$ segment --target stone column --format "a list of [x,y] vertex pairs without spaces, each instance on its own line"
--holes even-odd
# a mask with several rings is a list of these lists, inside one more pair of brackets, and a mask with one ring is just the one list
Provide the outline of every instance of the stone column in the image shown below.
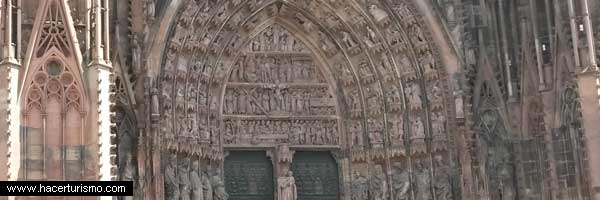
[[[20,63],[16,60],[17,54],[15,47],[14,39],[12,34],[18,30],[13,30],[13,23],[19,23],[18,19],[13,19],[12,16],[13,9],[12,2],[7,0],[1,2],[0,12],[3,18],[2,23],[4,27],[4,34],[2,37],[2,60],[0,63],[0,150],[0,163],[6,166],[0,166],[0,181],[6,180],[11,181],[16,181],[19,177],[21,158],[20,156],[21,150],[19,126],[20,122],[19,90],[19,77]],[[0,199],[14,199],[14,197],[0,197]]]
[[[91,47],[91,59],[89,65],[88,79],[90,88],[91,118],[96,118],[90,120],[91,130],[96,130],[98,134],[98,175],[100,181],[110,181],[115,179],[116,175],[114,174],[116,167],[114,162],[116,156],[113,150],[115,147],[112,141],[115,136],[111,131],[111,127],[115,125],[110,121],[114,113],[110,109],[113,103],[110,98],[111,94],[110,89],[112,82],[111,78],[112,74],[112,68],[109,55],[107,50],[109,42],[108,37],[108,21],[105,16],[109,13],[108,8],[108,2],[105,0],[93,0],[91,6],[91,13],[95,26],[93,26],[90,34],[94,35]],[[113,200],[111,196],[104,196],[99,199]]]
[[582,117],[582,123],[585,137],[584,138],[588,157],[589,169],[589,177],[591,189],[591,199],[596,200],[600,200],[600,188],[600,154],[596,153],[600,151],[600,110],[598,88],[597,82],[599,73],[595,70],[585,71],[577,75],[578,87],[579,91]]
[[19,176],[19,171],[21,162],[20,153],[20,134],[19,130],[20,114],[20,109],[18,99],[18,79],[20,66],[13,57],[9,59],[5,58],[0,64],[0,143],[0,164],[5,165],[0,167],[0,180],[6,180],[15,181]]
[[[288,145],[287,144],[283,144],[279,146],[278,146],[276,150],[275,160],[272,155],[270,156],[273,161],[274,167],[274,171],[277,181],[281,177],[285,177],[287,172],[291,171],[291,167],[295,151],[290,150]],[[279,183],[277,182],[274,184],[275,188],[275,197],[278,197],[278,194],[282,191],[279,191]],[[272,152],[268,152],[268,154],[272,154]]]

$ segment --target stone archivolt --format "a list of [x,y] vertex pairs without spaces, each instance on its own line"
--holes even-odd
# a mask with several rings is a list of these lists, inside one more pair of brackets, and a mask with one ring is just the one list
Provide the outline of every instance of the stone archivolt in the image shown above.
[[166,49],[159,80],[161,120],[160,131],[164,148],[215,158],[223,157],[223,147],[228,148],[251,145],[258,146],[269,146],[285,143],[302,146],[335,148],[342,152],[349,152],[350,159],[356,162],[375,162],[388,163],[392,160],[426,160],[421,155],[430,155],[438,152],[445,155],[448,139],[447,113],[444,90],[445,72],[440,70],[425,33],[405,2],[365,1],[348,2],[332,1],[221,1],[213,3],[190,1],[183,6]]

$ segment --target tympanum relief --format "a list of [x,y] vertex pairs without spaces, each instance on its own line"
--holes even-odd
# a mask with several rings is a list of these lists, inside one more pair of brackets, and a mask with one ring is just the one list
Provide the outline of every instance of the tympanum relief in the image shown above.
[[224,144],[230,145],[241,144],[275,144],[284,143],[302,145],[337,145],[339,139],[336,100],[330,86],[324,78],[322,69],[301,42],[281,26],[270,26],[264,30],[255,38],[250,41],[250,47],[244,51],[232,67],[223,98],[223,125]]

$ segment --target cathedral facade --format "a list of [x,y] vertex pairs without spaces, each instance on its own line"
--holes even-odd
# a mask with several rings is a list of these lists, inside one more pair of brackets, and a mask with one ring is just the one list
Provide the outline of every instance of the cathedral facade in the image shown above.
[[[0,181],[120,180],[134,182],[134,196],[116,199],[180,200],[483,200],[600,200],[600,93],[599,86],[600,14],[599,0],[0,0],[0,164]],[[76,197],[75,199],[108,199],[113,197]]]

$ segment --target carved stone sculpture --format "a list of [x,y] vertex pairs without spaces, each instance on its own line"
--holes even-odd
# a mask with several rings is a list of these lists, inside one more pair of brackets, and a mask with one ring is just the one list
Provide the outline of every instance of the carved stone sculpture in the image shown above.
[[134,167],[132,164],[133,159],[131,153],[129,152],[127,152],[125,158],[125,164],[122,176],[122,179],[125,181],[133,181],[134,179]]
[[426,161],[421,160],[423,161],[416,161],[416,165],[417,165],[415,174],[416,178],[416,191],[417,189],[416,196],[416,200],[428,200],[432,199],[432,197],[430,187],[431,180],[430,179],[429,169],[426,164]]
[[221,177],[218,173],[216,173],[212,176],[211,181],[213,189],[213,199],[216,200],[226,200],[230,197],[229,196],[226,192],[224,183]]
[[206,171],[203,171],[201,175],[202,192],[203,194],[204,200],[213,200],[213,189],[212,184],[210,180],[209,176]]
[[341,31],[342,37],[342,41],[346,44],[348,48],[352,48],[356,46],[357,44],[348,32],[344,31]]
[[418,85],[416,84],[412,84],[409,90],[406,91],[408,91],[410,107],[413,109],[418,108],[420,108],[422,104],[421,99],[421,91]]
[[197,160],[194,160],[192,164],[191,170],[190,172],[191,192],[191,200],[204,200],[204,195],[202,181],[201,175],[200,175],[198,170],[199,168],[199,164]]
[[388,188],[386,178],[381,165],[377,165],[376,167],[375,165],[375,173],[372,181],[371,182],[370,195],[373,199],[374,200],[387,200],[388,198]]
[[434,112],[432,116],[432,123],[433,135],[436,136],[440,136],[444,135],[445,130],[444,127],[445,122],[445,118],[443,114],[439,112]]
[[165,199],[170,200],[175,200],[179,199],[180,194],[178,177],[176,175],[176,165],[175,167],[176,160],[174,159],[168,159],[164,162],[166,162],[166,166],[164,171],[165,187]]
[[180,199],[181,200],[190,200],[191,196],[191,186],[189,173],[188,164],[186,164],[190,161],[186,158],[179,166],[178,173],[179,179]]
[[412,129],[411,129],[413,133],[411,136],[412,139],[421,139],[425,138],[424,127],[423,123],[420,117],[417,117],[413,119],[411,123],[412,127]]
[[379,7],[379,6],[375,4],[371,4],[368,9],[370,14],[372,15],[376,22],[381,23],[379,22],[383,22],[390,16],[385,11],[380,8]]
[[288,170],[285,176],[281,177],[279,177],[277,181],[278,183],[278,200],[297,200],[297,191],[294,177],[293,176],[293,172]]
[[450,167],[445,164],[441,155],[436,155],[435,158],[435,181],[434,185],[435,189],[435,193],[436,199],[441,200],[453,200],[452,196],[451,179],[449,172],[449,168]]
[[359,173],[361,172],[355,172],[354,179],[352,182],[352,200],[363,200],[367,199],[368,193],[368,189],[367,180],[364,176]]
[[403,169],[402,164],[403,163],[397,162],[394,165],[392,177],[393,182],[392,185],[394,191],[395,199],[396,200],[408,200],[409,198],[409,193],[410,185],[408,169]]

